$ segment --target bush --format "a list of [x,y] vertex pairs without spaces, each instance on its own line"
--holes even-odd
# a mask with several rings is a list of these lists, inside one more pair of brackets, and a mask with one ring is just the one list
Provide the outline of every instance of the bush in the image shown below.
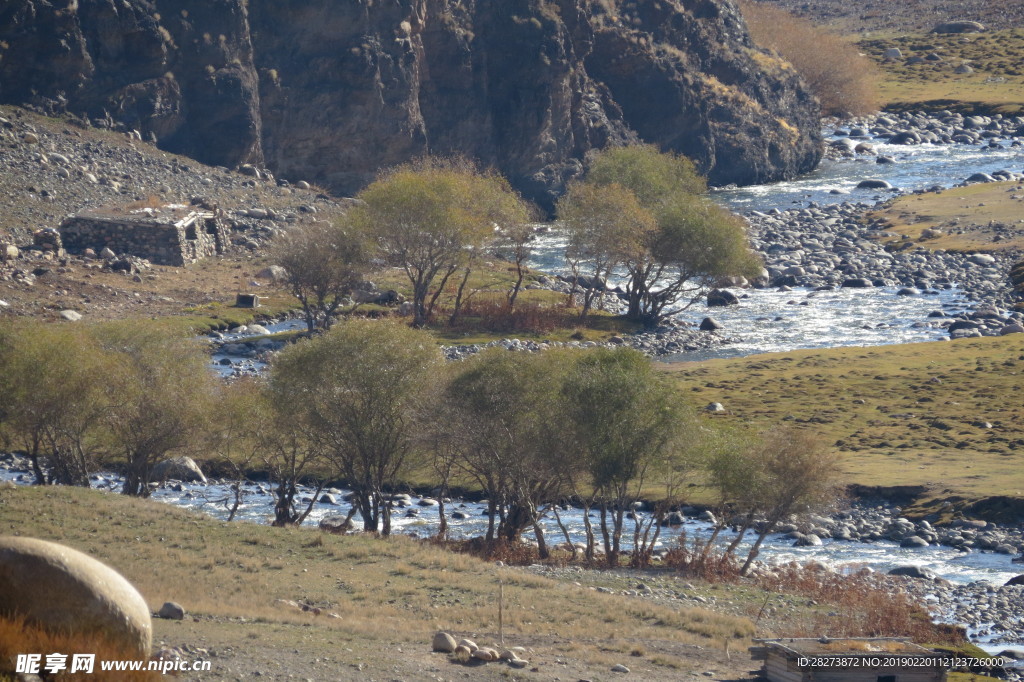
[[823,114],[839,116],[865,115],[878,109],[878,98],[876,87],[878,76],[875,66],[850,43],[807,20],[795,16],[786,11],[761,2],[741,0],[739,4],[754,42],[762,48],[775,51],[797,70],[820,101]]

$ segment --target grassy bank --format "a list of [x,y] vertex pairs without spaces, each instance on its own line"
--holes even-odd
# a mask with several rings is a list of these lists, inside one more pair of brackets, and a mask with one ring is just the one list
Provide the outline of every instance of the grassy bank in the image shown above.
[[944,513],[982,503],[973,513],[1008,519],[1024,514],[1024,472],[1019,464],[1024,445],[1024,403],[1018,398],[1024,361],[1024,335],[880,347],[797,351],[736,359],[664,365],[696,403],[722,402],[729,413],[718,418],[763,428],[781,422],[792,423],[818,434],[844,456],[844,467],[851,483],[873,488],[907,487],[922,507],[933,511],[949,501]]
[[[734,640],[733,651],[742,651],[755,628],[746,617],[675,604],[648,603],[502,567],[405,537],[330,536],[311,529],[279,529],[242,523],[226,524],[158,503],[80,489],[0,488],[0,534],[18,534],[58,541],[88,553],[121,571],[140,591],[155,612],[167,600],[179,602],[191,614],[182,622],[156,620],[156,642],[216,650],[214,678],[222,679],[261,665],[265,676],[349,679],[385,674],[425,680],[442,665],[446,676],[458,674],[446,658],[429,654],[430,636],[442,627],[484,643],[498,640],[496,603],[499,581],[504,584],[504,633],[507,646],[527,645],[545,680],[566,670],[554,660],[568,656],[583,677],[625,660],[635,669],[652,671],[645,679],[660,679],[660,672],[694,668],[686,658],[699,648],[721,649],[725,640]],[[501,679],[507,668],[493,664],[490,672],[479,670],[479,679]],[[319,616],[278,600],[320,609]],[[646,653],[630,658],[633,647]]]
[[[942,34],[883,35],[859,41],[856,46],[874,59],[883,75],[878,88],[883,106],[889,110],[952,109],[962,112],[1017,115],[1024,111],[1024,29],[1016,28],[968,35]],[[888,48],[899,48],[903,54],[902,59],[886,60],[883,55]],[[969,73],[955,73],[956,68],[965,64],[973,70]],[[926,60],[912,65],[907,61],[915,56]],[[936,55],[939,60],[928,60],[929,55]]]
[[[996,252],[1024,249],[1024,190],[1019,182],[999,182],[975,184],[934,193],[905,195],[869,215],[870,219],[885,221],[887,231],[901,235],[889,242],[909,241],[912,246],[935,250]],[[922,238],[925,229],[938,230],[942,235]]]

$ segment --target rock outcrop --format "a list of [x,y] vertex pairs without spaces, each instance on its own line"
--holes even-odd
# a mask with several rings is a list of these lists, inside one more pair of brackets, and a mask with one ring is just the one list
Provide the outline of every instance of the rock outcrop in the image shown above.
[[0,101],[86,116],[94,123],[136,130],[162,147],[211,164],[268,166],[278,177],[314,180],[340,193],[354,193],[380,169],[424,153],[462,154],[499,169],[525,194],[549,206],[568,180],[580,174],[588,151],[641,139],[692,157],[714,184],[765,182],[813,169],[821,155],[817,105],[792,68],[755,48],[731,0],[660,0],[656,2],[612,2],[608,0],[510,0],[498,6],[478,0],[398,0],[388,3],[324,0],[62,0],[10,0],[0,13]]

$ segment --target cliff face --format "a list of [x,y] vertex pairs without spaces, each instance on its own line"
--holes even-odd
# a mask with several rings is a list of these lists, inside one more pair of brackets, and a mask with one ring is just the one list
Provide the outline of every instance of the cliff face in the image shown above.
[[765,182],[811,170],[820,158],[817,105],[791,69],[752,48],[739,14],[729,0],[503,0],[169,0],[8,0],[0,10],[0,100],[84,114],[95,120],[122,123],[158,140],[160,146],[211,163],[232,166],[245,162],[264,164],[280,176],[319,182],[340,193],[354,193],[382,168],[424,153],[462,154],[503,171],[527,195],[548,206],[569,180],[580,173],[588,150],[641,139],[691,156],[714,184]]

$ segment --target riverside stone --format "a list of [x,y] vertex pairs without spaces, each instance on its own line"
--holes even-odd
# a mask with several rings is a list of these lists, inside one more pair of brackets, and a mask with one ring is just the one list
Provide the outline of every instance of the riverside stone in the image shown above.
[[182,456],[160,461],[151,469],[150,481],[165,481],[169,479],[174,479],[189,482],[207,483],[207,478],[193,459],[186,456]]

